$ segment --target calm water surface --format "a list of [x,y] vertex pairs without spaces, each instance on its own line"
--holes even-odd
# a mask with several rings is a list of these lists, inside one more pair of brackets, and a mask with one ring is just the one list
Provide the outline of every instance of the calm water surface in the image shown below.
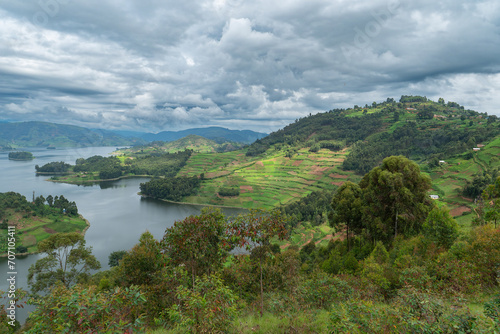
[[[77,158],[86,158],[96,155],[106,156],[117,148],[114,147],[77,148],[50,150],[37,148],[28,150],[32,152],[36,158],[31,161],[14,161],[8,160],[8,152],[0,152],[0,192],[14,191],[24,195],[29,201],[35,191],[35,196],[58,196],[63,195],[70,201],[75,201],[79,211],[91,224],[85,236],[87,246],[91,246],[94,254],[100,262],[103,270],[108,268],[108,257],[111,252],[119,250],[128,250],[134,246],[143,232],[148,231],[152,233],[157,240],[161,239],[166,228],[171,227],[175,221],[181,220],[190,215],[200,214],[201,206],[173,204],[151,199],[142,198],[137,195],[140,183],[149,180],[144,178],[128,179],[85,186],[72,185],[47,181],[48,177],[35,175],[35,165],[41,165],[54,161],[62,161],[73,164]],[[41,255],[32,255],[16,259],[17,275],[17,287],[27,288],[27,280],[28,268],[39,259]],[[7,263],[4,257],[0,262],[1,277],[6,277],[0,281],[0,290],[7,291]],[[19,310],[17,319],[23,323],[26,316],[26,311]],[[234,215],[242,211],[237,209],[224,209],[226,215]]]

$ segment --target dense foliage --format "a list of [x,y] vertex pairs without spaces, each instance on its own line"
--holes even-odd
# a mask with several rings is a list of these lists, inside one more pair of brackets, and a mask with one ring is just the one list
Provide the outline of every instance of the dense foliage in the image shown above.
[[9,152],[8,157],[9,159],[14,160],[31,160],[35,158],[31,152],[24,151],[20,151],[18,152]]
[[32,292],[37,293],[43,291],[47,291],[58,282],[63,284],[67,288],[86,278],[91,270],[95,270],[100,269],[100,264],[97,260],[91,253],[91,247],[85,247],[84,236],[77,232],[72,232],[68,233],[57,233],[52,235],[48,238],[41,241],[38,246],[39,251],[47,255],[30,267],[28,277],[28,282],[31,288]]
[[372,114],[361,117],[346,117],[342,113],[334,112],[315,114],[298,120],[282,129],[272,133],[268,136],[253,143],[248,149],[246,156],[254,156],[262,153],[268,149],[271,145],[280,144],[295,146],[307,143],[310,147],[316,143],[322,147],[337,150],[360,140],[364,140],[370,135],[380,130],[383,124],[381,114]]
[[71,166],[71,165],[61,161],[62,162],[51,162],[46,164],[41,167],[37,164],[35,167],[37,173],[64,173],[68,172]]
[[181,201],[183,197],[195,194],[201,182],[197,175],[192,177],[175,177],[158,179],[154,179],[145,183],[140,183],[140,191],[142,195],[149,196],[154,198],[163,199],[174,201]]
[[351,152],[343,164],[344,170],[353,170],[360,174],[364,174],[380,163],[383,158],[393,155],[402,155],[414,159],[430,157],[437,154],[441,160],[454,155],[468,152],[479,143],[486,141],[494,137],[500,133],[500,128],[496,126],[491,126],[472,128],[457,128],[451,125],[443,125],[438,132],[433,128],[419,128],[415,122],[410,122],[398,128],[392,132],[382,132],[371,137],[369,141],[359,142],[354,145]]
[[221,196],[228,197],[239,196],[240,192],[239,188],[231,188],[223,187],[218,190],[218,194]]
[[332,209],[330,205],[333,194],[329,191],[315,191],[304,197],[300,198],[300,199],[282,207],[282,211],[289,217],[289,223],[288,228],[295,228],[299,222],[305,221],[309,221],[315,226],[319,225],[325,222]]

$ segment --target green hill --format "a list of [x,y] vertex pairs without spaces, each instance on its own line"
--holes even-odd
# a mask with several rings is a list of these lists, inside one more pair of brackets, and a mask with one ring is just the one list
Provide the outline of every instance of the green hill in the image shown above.
[[187,149],[192,150],[195,152],[204,153],[209,153],[233,151],[241,148],[243,145],[238,143],[230,142],[218,142],[196,135],[190,135],[171,142],[155,141],[145,145],[137,146],[127,149],[123,149],[116,152],[119,154],[129,154],[141,152],[145,153],[164,152],[168,152],[173,153]]
[[[456,215],[473,210],[470,206],[471,200],[463,197],[459,192],[475,173],[498,167],[497,151],[500,132],[500,125],[496,118],[470,110],[466,110],[454,102],[438,103],[426,99],[413,102],[411,97],[402,97],[403,102],[396,102],[391,99],[365,108],[337,109],[303,118],[239,151],[224,153],[194,153],[178,176],[205,175],[197,195],[185,198],[186,202],[227,205],[249,208],[270,207],[290,203],[315,191],[334,190],[346,180],[357,182],[367,171],[379,164],[385,157],[393,155],[404,155],[416,161],[433,179],[434,190]],[[241,191],[238,197],[222,197],[217,194],[220,188],[236,188]],[[485,145],[479,152],[472,154],[473,150],[479,144]],[[446,167],[439,163],[440,160],[447,161]]]

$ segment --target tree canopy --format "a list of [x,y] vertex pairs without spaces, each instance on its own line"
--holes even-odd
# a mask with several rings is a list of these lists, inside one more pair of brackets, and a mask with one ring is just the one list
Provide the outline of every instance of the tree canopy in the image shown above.
[[45,291],[54,286],[58,280],[67,288],[88,275],[90,271],[100,269],[100,263],[91,252],[91,247],[85,247],[85,241],[83,235],[77,232],[61,233],[54,234],[39,243],[39,251],[46,254],[47,256],[39,260],[29,268],[28,282],[31,287],[32,292],[36,293],[41,291]]
[[389,241],[399,233],[408,236],[419,232],[421,227],[433,205],[426,192],[431,188],[431,181],[429,176],[420,173],[420,168],[416,163],[402,156],[392,156],[384,159],[381,166],[373,169],[362,178],[359,185],[363,192],[364,199],[363,220],[371,235],[378,240]]

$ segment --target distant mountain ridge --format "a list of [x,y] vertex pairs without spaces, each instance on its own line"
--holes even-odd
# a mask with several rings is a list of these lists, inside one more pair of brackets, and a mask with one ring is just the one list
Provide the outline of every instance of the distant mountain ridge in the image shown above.
[[133,136],[139,137],[148,141],[166,141],[168,142],[177,140],[185,137],[189,135],[196,135],[213,140],[218,143],[222,143],[228,141],[249,144],[268,135],[267,133],[262,133],[249,130],[232,130],[221,127],[208,127],[204,128],[195,128],[178,131],[163,131],[156,134],[150,133],[145,133],[141,134],[136,132],[126,131],[113,131],[124,136],[132,135]]
[[0,123],[0,146],[13,148],[18,147],[77,147],[100,146],[124,146],[144,143],[144,140],[137,138],[128,138],[106,130],[91,130],[83,127],[45,122],[30,121],[24,122]]

